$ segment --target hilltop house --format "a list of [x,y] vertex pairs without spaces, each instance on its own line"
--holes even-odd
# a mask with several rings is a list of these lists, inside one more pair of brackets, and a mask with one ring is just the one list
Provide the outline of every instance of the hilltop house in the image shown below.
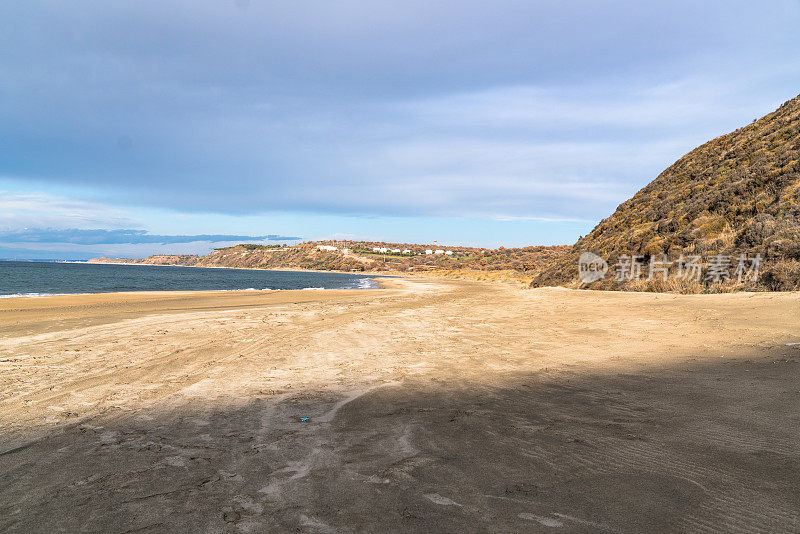
[[315,247],[319,250],[326,251],[336,251],[339,249],[338,248],[333,246],[327,245],[318,245]]

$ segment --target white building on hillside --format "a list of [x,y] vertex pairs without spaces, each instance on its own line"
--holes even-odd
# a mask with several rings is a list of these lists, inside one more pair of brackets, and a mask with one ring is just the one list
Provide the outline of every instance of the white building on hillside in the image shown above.
[[339,249],[338,248],[333,246],[327,245],[318,245],[315,247],[319,250],[328,251],[336,251]]
[[436,249],[438,250],[435,250],[434,254],[439,255],[444,254],[444,250],[440,249]]
[[444,252],[446,253],[444,254],[449,255],[453,255],[453,251],[449,250],[448,250]]
[[429,255],[433,254],[433,250],[427,249],[426,251],[425,249],[425,254],[428,255]]

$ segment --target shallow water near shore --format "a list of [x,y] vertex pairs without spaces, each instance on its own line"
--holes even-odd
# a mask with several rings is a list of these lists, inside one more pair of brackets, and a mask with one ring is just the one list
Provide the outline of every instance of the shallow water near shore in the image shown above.
[[138,291],[244,290],[351,289],[378,287],[369,275],[335,273],[183,267],[169,266],[98,264],[11,261],[0,261],[0,297]]

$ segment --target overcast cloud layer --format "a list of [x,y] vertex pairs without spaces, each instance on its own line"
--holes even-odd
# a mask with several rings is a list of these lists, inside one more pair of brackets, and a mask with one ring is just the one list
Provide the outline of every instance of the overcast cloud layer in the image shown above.
[[259,236],[214,234],[178,235],[164,235],[150,234],[143,230],[124,229],[120,230],[49,229],[36,228],[17,231],[0,231],[0,242],[27,243],[48,243],[57,242],[84,245],[111,244],[167,244],[201,242],[218,243],[216,242],[246,241],[250,243],[277,241],[298,241],[300,237],[275,235]]
[[[169,2],[7,2],[0,4],[0,185],[30,199],[28,204],[4,208],[0,222],[7,229],[31,225],[32,202],[55,195],[107,211],[94,226],[50,219],[36,227],[137,228],[149,224],[135,209],[158,208],[177,213],[210,212],[239,216],[293,211],[322,214],[546,221],[598,221],[692,147],[763,115],[800,91],[800,4],[795,1],[523,1],[289,2],[176,0]],[[337,229],[319,227],[318,236],[333,234]],[[236,232],[225,227],[204,232]]]

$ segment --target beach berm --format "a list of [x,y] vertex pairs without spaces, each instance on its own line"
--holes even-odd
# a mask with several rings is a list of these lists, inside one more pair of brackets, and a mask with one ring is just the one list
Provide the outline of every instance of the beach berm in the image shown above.
[[755,532],[793,532],[800,528],[799,378],[800,293],[692,295],[579,291],[556,288],[526,290],[510,285],[461,280],[386,278],[381,289],[324,291],[129,293],[1,299],[0,317],[0,532]]

